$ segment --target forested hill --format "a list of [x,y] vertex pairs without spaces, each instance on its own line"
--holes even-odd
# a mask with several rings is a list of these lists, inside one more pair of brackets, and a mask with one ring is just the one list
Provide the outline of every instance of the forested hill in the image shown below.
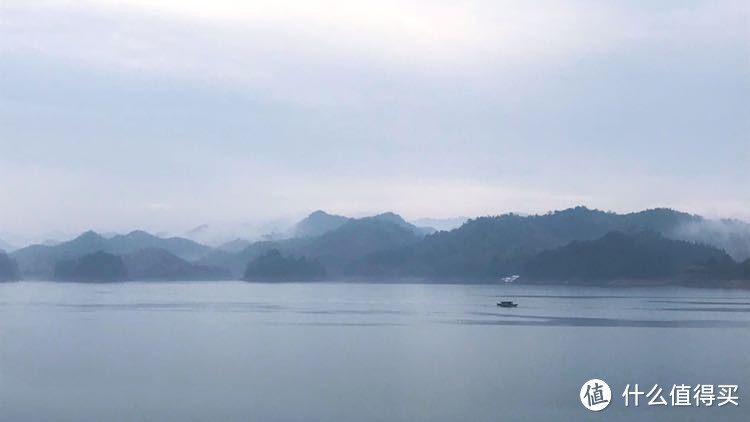
[[679,277],[683,279],[691,279],[700,274],[708,276],[723,277],[725,273],[725,267],[734,265],[733,261],[725,252],[710,246],[683,241],[668,239],[653,231],[646,231],[629,235],[621,232],[611,232],[596,240],[576,241],[562,247],[542,252],[526,261],[523,272],[530,280],[561,281],[572,281],[596,284],[618,279],[630,279],[653,280]]
[[[315,279],[322,273],[329,278],[356,276],[361,279],[417,277],[426,280],[451,280],[457,282],[496,281],[502,277],[519,274],[522,280],[558,282],[573,280],[604,281],[621,278],[690,278],[694,282],[750,278],[745,270],[750,264],[742,251],[750,251],[750,228],[743,222],[714,220],[668,209],[654,209],[628,214],[620,214],[578,207],[539,215],[524,216],[509,214],[471,219],[455,230],[431,233],[432,229],[414,226],[393,212],[362,218],[348,218],[317,211],[298,224],[300,237],[244,243],[213,249],[186,239],[158,237],[139,231],[107,238],[89,231],[72,240],[55,246],[34,245],[9,254],[8,266],[17,264],[23,278],[51,278],[58,263],[68,261],[61,269],[63,275],[75,273],[81,256],[102,252],[123,258],[129,279],[206,279],[288,277]],[[118,263],[111,259],[108,267],[117,269]],[[96,262],[106,261],[102,254]]]
[[413,245],[394,251],[380,251],[368,257],[369,269],[374,273],[443,277],[489,277],[519,273],[523,270],[525,261],[542,251],[556,248],[578,240],[593,240],[613,231],[632,233],[647,230],[657,232],[669,236],[686,224],[703,220],[699,217],[667,209],[655,209],[629,214],[619,214],[594,210],[583,207],[578,207],[542,215],[524,216],[513,214],[490,217],[483,217],[470,220],[459,228],[448,232],[438,232]]
[[20,279],[20,273],[16,261],[0,249],[0,282],[9,281],[15,281]]
[[73,239],[53,246],[43,245],[33,245],[15,251],[11,254],[16,260],[23,274],[33,278],[47,278],[52,277],[56,263],[61,260],[75,259],[87,254],[98,252],[105,252],[117,255],[129,254],[143,249],[156,248],[163,249],[185,260],[195,260],[209,252],[211,248],[187,239],[175,237],[169,238],[163,238],[155,236],[143,231],[133,231],[127,234],[105,237],[93,231],[88,231]]
[[[668,209],[655,209],[629,214],[619,214],[578,207],[542,215],[524,216],[513,214],[472,219],[457,229],[421,236],[393,219],[371,218],[351,219],[337,228],[317,237],[255,244],[245,250],[242,262],[246,263],[271,249],[277,249],[285,254],[312,259],[322,264],[330,276],[351,275],[370,277],[418,277],[431,280],[449,279],[456,281],[496,280],[501,277],[519,273],[529,280],[557,280],[599,278],[603,281],[615,278],[664,278],[681,277],[689,270],[695,279],[742,274],[736,267],[727,272],[716,265],[709,265],[709,261],[738,264],[720,248],[698,242],[678,240],[686,227],[703,224],[707,221],[701,217]],[[622,265],[604,268],[599,260]],[[570,263],[571,267],[566,267],[559,262]]]

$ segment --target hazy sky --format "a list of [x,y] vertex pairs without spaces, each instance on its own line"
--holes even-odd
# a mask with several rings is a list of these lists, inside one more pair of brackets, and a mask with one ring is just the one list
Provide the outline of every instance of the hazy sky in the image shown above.
[[318,208],[353,216],[394,209],[408,218],[546,211],[581,204],[620,212],[664,205],[711,216],[750,218],[750,8],[746,1],[353,1],[229,1],[225,0],[25,1],[0,1],[0,233],[74,232],[87,228],[122,230],[137,228],[178,231],[203,223],[256,221],[297,216]]

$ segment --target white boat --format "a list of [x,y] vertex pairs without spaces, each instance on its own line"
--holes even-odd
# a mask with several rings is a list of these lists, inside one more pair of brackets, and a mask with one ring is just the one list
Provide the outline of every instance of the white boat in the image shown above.
[[521,277],[518,275],[513,275],[509,276],[501,278],[502,281],[506,283],[511,283],[516,281],[516,280]]

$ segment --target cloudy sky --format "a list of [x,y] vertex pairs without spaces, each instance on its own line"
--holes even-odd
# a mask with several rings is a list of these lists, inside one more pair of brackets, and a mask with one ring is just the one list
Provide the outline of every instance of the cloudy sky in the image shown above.
[[333,0],[317,1],[141,0],[105,1],[1,1],[0,12],[0,232],[37,234],[57,231],[146,229],[177,232],[202,223],[259,221],[295,217],[319,208],[354,216],[394,209],[408,218],[546,211],[581,204],[620,212],[663,205],[712,216],[750,218],[750,9],[745,1],[447,1]]

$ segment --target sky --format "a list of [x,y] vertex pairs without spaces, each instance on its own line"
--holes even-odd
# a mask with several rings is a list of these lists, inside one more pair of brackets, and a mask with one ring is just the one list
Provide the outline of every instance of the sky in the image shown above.
[[655,207],[670,207],[707,216],[750,219],[750,8],[744,1],[449,1],[333,0],[299,1],[159,0],[45,1],[3,0],[0,7],[0,235],[42,236],[57,232],[72,233],[88,229],[123,231],[139,228],[175,234],[201,224],[255,223],[296,218],[319,208],[353,217],[391,210],[408,218],[473,216],[513,212],[536,213],[578,205],[623,212]]

